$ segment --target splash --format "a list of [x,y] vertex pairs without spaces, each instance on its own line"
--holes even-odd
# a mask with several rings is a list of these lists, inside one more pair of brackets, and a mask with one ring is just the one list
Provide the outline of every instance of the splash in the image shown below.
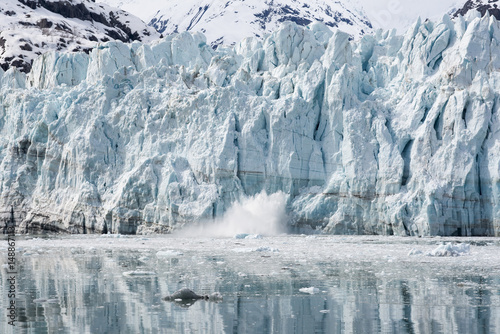
[[195,226],[185,228],[176,233],[181,236],[191,236],[198,237],[202,236],[217,237],[232,237],[238,234],[245,234],[277,235],[285,232],[285,225],[287,220],[286,207],[287,195],[282,192],[279,192],[269,195],[263,191],[255,196],[247,197],[240,201],[233,204],[222,217],[208,222],[203,222]]

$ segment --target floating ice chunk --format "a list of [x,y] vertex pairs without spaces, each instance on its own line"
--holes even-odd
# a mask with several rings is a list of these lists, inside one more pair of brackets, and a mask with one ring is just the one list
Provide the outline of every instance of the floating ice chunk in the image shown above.
[[126,272],[123,273],[124,276],[147,276],[156,275],[156,273],[151,271],[135,270],[134,271],[130,271]]
[[253,249],[251,248],[234,248],[233,251],[237,253],[249,253],[253,251]]
[[320,292],[320,290],[318,288],[314,287],[309,287],[307,288],[303,288],[299,289],[300,292],[305,293],[312,294],[316,294]]
[[256,252],[279,252],[279,249],[275,248],[267,247],[260,247],[255,249]]
[[216,301],[221,301],[223,300],[223,296],[218,292],[216,292],[212,293],[209,297],[209,300]]
[[414,248],[413,249],[412,248],[408,254],[408,256],[412,256],[421,255],[424,253],[420,250],[418,250]]
[[437,247],[437,248],[426,254],[427,256],[444,257],[452,257],[466,255],[470,253],[470,244],[462,244],[454,245],[451,243],[447,243]]
[[321,313],[325,314],[330,313],[330,310],[320,310],[320,314]]
[[247,239],[263,239],[263,236],[259,234],[250,234],[252,235],[248,235],[244,238]]
[[172,250],[161,250],[156,253],[156,257],[161,258],[169,258],[173,257],[182,256],[183,254],[183,253],[178,251]]
[[250,235],[246,233],[239,233],[241,234],[237,234],[235,235],[235,239],[244,239],[248,236]]
[[34,299],[33,302],[38,303],[57,303],[60,301],[56,298],[48,299],[42,298],[38,298],[40,299]]

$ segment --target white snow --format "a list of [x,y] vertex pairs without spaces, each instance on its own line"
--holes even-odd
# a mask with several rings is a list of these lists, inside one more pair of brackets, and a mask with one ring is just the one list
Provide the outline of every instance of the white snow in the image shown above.
[[442,0],[438,1],[430,0],[411,1],[399,0],[358,0],[375,29],[397,29],[399,33],[403,33],[420,17],[423,19],[438,20],[444,15],[464,4],[467,0]]
[[301,0],[291,1],[287,0],[263,1],[252,0],[238,1],[217,0],[213,1],[199,0],[195,1],[171,1],[160,6],[155,2],[150,5],[159,8],[150,23],[159,31],[165,34],[184,31],[201,32],[207,36],[208,43],[214,45],[233,45],[247,37],[255,37],[262,39],[268,34],[272,33],[283,21],[294,21],[299,23],[319,21],[323,22],[335,30],[339,29],[357,38],[367,32],[371,32],[371,25],[360,7],[351,1],[339,1],[331,2],[320,0],[305,1]]
[[[428,19],[435,21],[440,19],[444,14],[453,12],[464,5],[465,0],[442,0],[438,1],[428,0],[415,1],[393,0],[358,0],[348,2],[340,12],[345,15],[345,10],[356,10],[356,15],[361,15],[367,18],[372,25],[374,29],[397,29],[399,33],[404,33],[420,16],[423,20]],[[156,16],[170,19],[169,26],[175,25],[183,27],[191,16],[196,13],[196,9],[207,3],[212,8],[219,9],[217,3],[200,1],[196,3],[183,1],[169,0],[167,8],[164,0],[99,0],[102,2],[129,12],[139,17],[145,22],[149,22]],[[202,27],[198,31],[204,30],[216,36],[214,40],[229,33],[229,29],[224,28],[227,24],[235,26],[236,32],[231,33],[241,35],[235,41],[237,42],[244,37],[252,36],[252,16],[258,7],[261,12],[265,6],[264,2],[254,3],[234,1],[229,4],[230,11],[227,6],[217,14],[209,15],[208,10],[194,28]],[[310,1],[306,3],[317,10],[309,9],[309,13],[301,12],[300,16],[306,18],[316,11],[320,11],[324,2],[318,1]],[[303,7],[292,1],[281,1],[280,4],[292,7]],[[348,25],[341,25],[340,30],[347,29],[350,33],[355,27],[349,29]],[[366,33],[372,30],[361,25]],[[172,14],[172,8],[182,9]],[[324,19],[329,19],[329,16],[320,16]],[[274,30],[270,27],[269,31]]]
[[[16,0],[2,0],[0,7],[0,58],[1,63],[12,63],[18,61],[22,61],[29,64],[34,58],[48,51],[72,52],[76,50],[80,51],[93,48],[100,42],[115,39],[110,36],[119,36],[124,40],[130,40],[125,31],[117,23],[127,26],[132,34],[136,33],[138,38],[144,42],[152,41],[158,38],[159,34],[151,27],[147,26],[143,21],[134,15],[101,3],[97,4],[88,0],[71,0],[68,4],[84,6],[95,18],[100,17],[110,23],[115,22],[111,27],[90,18],[89,14],[86,20],[76,18],[66,17],[38,5],[36,9],[27,6]],[[47,3],[58,2],[54,0],[46,0]],[[73,14],[82,10],[73,9]]]

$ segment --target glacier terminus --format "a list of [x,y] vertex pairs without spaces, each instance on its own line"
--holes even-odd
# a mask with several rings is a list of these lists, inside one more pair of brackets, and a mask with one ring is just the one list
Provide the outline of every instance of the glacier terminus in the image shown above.
[[0,210],[9,213],[13,206],[19,232],[56,231],[75,233],[135,233],[170,232],[192,223],[220,217],[236,202],[261,193],[284,195],[289,230],[340,234],[500,236],[500,25],[496,18],[470,11],[465,17],[444,17],[440,22],[418,21],[401,37],[393,31],[380,31],[353,41],[348,34],[338,31],[333,33],[321,22],[302,27],[287,22],[262,41],[250,36],[232,47],[211,48],[201,33],[182,32],[148,43],[100,42],[89,54],[51,52],[36,58],[28,75],[16,69],[0,70]]

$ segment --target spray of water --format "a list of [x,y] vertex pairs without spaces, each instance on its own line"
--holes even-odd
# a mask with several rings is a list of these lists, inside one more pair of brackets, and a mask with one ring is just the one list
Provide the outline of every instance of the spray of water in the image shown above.
[[248,234],[277,235],[285,232],[285,225],[287,220],[286,209],[286,203],[287,197],[283,192],[279,192],[269,195],[264,192],[262,192],[254,196],[247,197],[240,201],[233,204],[222,217],[211,221],[206,221],[194,226],[190,226],[176,233],[181,236],[188,236],[199,237],[203,236],[218,237],[232,237],[238,234]]

